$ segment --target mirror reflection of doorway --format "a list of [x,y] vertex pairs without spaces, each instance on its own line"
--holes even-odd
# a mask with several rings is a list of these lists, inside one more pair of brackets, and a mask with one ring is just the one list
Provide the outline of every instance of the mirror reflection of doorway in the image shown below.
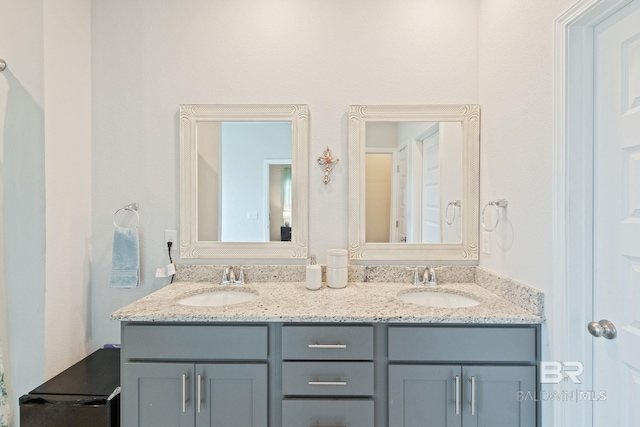
[[291,241],[292,195],[291,160],[266,160],[266,168],[268,171],[268,202],[268,215],[266,227],[268,236],[267,241]]
[[365,168],[366,184],[365,202],[366,206],[366,242],[389,242],[392,234],[395,232],[392,222],[392,209],[393,167],[394,166],[393,153],[389,152],[372,152],[366,154]]
[[[373,243],[453,243],[461,241],[461,205],[463,173],[462,167],[463,136],[461,122],[366,122],[365,168],[365,241]],[[449,220],[445,219],[447,206],[451,210]],[[388,159],[393,157],[393,163],[389,169]],[[386,158],[386,165],[381,164],[381,158]]]

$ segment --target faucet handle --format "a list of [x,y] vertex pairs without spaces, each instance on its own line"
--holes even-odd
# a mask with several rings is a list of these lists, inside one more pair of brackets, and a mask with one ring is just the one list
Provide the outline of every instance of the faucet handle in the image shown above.
[[221,283],[223,285],[228,285],[229,283],[229,267],[221,266],[214,266],[214,269],[223,271]]
[[236,274],[233,266],[232,265],[228,267],[226,271],[228,272],[228,280],[229,284],[233,284],[237,283],[236,276]]
[[240,272],[236,284],[240,285],[244,285],[245,284],[245,280],[244,271],[253,268],[250,266],[243,265],[241,266],[240,267]]
[[424,277],[424,281],[426,285],[433,286],[437,285],[437,282],[436,271],[438,268],[432,266],[428,266],[425,268]]
[[424,284],[424,281],[420,281],[419,276],[419,269],[416,265],[415,267],[406,267],[406,269],[414,272],[413,283],[414,286],[419,286]]

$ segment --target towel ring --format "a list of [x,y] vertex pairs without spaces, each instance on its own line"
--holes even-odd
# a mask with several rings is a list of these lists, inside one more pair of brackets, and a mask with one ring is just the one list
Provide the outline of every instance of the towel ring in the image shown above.
[[[499,208],[506,208],[508,205],[508,201],[505,199],[496,199],[498,200],[489,201],[483,208],[481,218],[481,222],[482,226],[485,231],[490,232],[494,231],[497,227],[500,219],[500,212]],[[485,211],[488,206],[493,206],[495,210],[496,216],[495,223],[492,228],[487,227],[484,217],[485,215]]]
[[[137,225],[138,227],[140,221],[140,217],[138,212],[139,206],[137,203],[131,203],[119,209],[114,213],[113,220],[114,226],[118,228],[137,228]],[[121,211],[123,211],[123,210],[127,211],[131,211],[135,213],[136,217],[136,221],[137,220],[135,225],[131,227],[121,227],[117,224],[116,219],[117,214]]]
[[[456,216],[456,207],[460,207],[461,206],[461,202],[460,200],[456,200],[454,201],[450,201],[447,206],[445,212],[445,221],[447,225],[451,225],[455,222]],[[453,216],[450,222],[449,219],[449,209],[452,205],[453,207]]]

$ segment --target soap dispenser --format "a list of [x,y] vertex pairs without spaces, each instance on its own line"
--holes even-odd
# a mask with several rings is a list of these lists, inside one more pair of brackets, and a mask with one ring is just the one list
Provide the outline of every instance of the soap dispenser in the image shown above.
[[316,264],[316,255],[311,255],[310,260],[311,258],[310,264],[306,268],[306,285],[307,289],[311,290],[315,290],[320,289],[321,285],[321,266]]

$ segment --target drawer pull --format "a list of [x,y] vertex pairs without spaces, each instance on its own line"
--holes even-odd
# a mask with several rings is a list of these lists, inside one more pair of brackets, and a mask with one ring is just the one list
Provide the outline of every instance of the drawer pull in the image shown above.
[[340,423],[336,424],[320,424],[316,422],[312,425],[309,427],[347,427]]
[[316,343],[312,344],[308,344],[308,348],[323,349],[346,349],[348,345],[344,344],[321,344]]
[[471,408],[471,416],[475,415],[476,409],[476,381],[475,376],[471,376],[470,380],[471,386],[471,400],[470,404]]
[[202,378],[200,374],[197,377],[197,412],[200,413],[201,411],[201,398],[202,400],[201,393],[201,384]]
[[346,386],[348,382],[344,381],[309,381],[308,384],[311,385],[318,385],[337,386]]
[[187,401],[186,392],[186,383],[188,378],[186,374],[182,374],[182,412],[185,413],[186,411],[186,405]]
[[455,379],[455,413],[456,415],[460,415],[460,393],[461,389],[460,384],[460,376],[456,374]]

